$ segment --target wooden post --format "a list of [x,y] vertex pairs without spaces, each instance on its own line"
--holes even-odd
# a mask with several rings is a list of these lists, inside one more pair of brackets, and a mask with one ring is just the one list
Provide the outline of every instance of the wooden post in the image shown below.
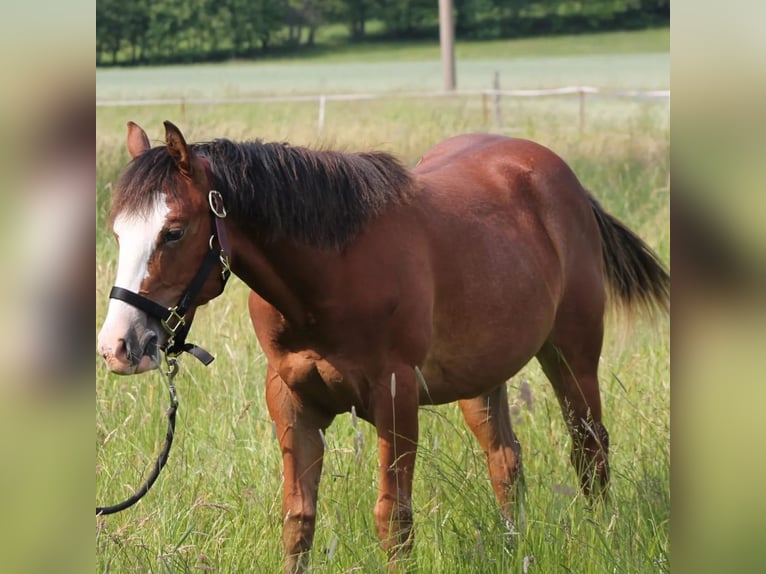
[[320,95],[319,102],[318,127],[318,137],[321,137],[323,132],[325,120],[326,96],[324,95]]
[[180,109],[180,120],[182,125],[187,123],[186,120],[186,107],[185,98],[181,98]]
[[495,71],[494,75],[493,86],[495,93],[495,116],[497,128],[500,132],[503,129],[502,122],[501,99],[500,88],[500,76],[499,71]]
[[453,5],[452,0],[439,0],[439,24],[441,55],[443,74],[443,82],[444,90],[448,92],[454,91],[456,86],[455,73],[454,38],[453,9]]
[[585,130],[586,124],[586,91],[582,87],[579,91],[579,125],[580,131],[582,134]]

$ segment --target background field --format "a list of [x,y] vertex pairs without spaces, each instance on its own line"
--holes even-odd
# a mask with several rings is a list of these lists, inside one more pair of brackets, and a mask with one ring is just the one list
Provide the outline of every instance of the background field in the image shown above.
[[[292,58],[276,61],[153,67],[96,69],[96,99],[139,99],[161,97],[230,97],[280,93],[394,92],[404,90],[439,90],[442,86],[438,44],[365,45],[306,59]],[[634,32],[615,32],[606,34],[484,42],[459,43],[456,48],[458,89],[491,89],[495,70],[500,73],[503,88],[557,87],[576,84],[608,88],[669,89],[670,58],[668,29]]]
[[[481,454],[454,404],[424,409],[414,497],[416,542],[413,558],[420,572],[523,572],[577,572],[653,572],[669,570],[670,449],[668,320],[632,323],[629,330],[620,318],[611,318],[601,368],[605,421],[611,433],[613,477],[611,502],[591,509],[575,490],[575,477],[568,462],[569,442],[552,390],[535,362],[508,382],[516,430],[523,447],[527,493],[518,533],[510,534],[499,518]],[[97,521],[97,572],[275,572],[280,570],[280,457],[263,398],[264,360],[246,319],[246,287],[235,279],[223,295],[199,313],[190,339],[215,353],[218,360],[207,370],[184,358],[178,383],[181,402],[177,440],[169,464],[154,489],[135,509]],[[382,100],[328,104],[326,130],[317,136],[315,104],[186,106],[181,122],[179,106],[97,108],[97,329],[105,316],[108,290],[115,276],[116,248],[105,225],[110,187],[127,161],[124,121],[137,120],[159,144],[163,119],[175,120],[191,141],[216,137],[255,138],[352,149],[383,148],[397,153],[410,165],[435,142],[460,132],[496,129],[484,115],[480,98],[409,99],[390,96]],[[502,107],[508,134],[536,138],[562,155],[599,199],[669,260],[668,156],[669,128],[667,102],[592,100],[585,132],[578,130],[576,100],[506,100]],[[313,562],[314,572],[377,572],[385,566],[371,523],[377,483],[377,457],[373,429],[362,423],[357,430],[348,415],[339,417],[329,430]],[[167,401],[163,380],[157,373],[122,379],[109,374],[96,357],[96,428],[97,502],[110,503],[128,495],[147,470],[164,432],[161,414]],[[530,66],[511,87],[556,86],[558,77],[610,87],[667,88],[667,55],[657,39],[654,60],[630,52],[604,57],[602,48],[577,56],[540,58],[557,71],[536,84],[535,75],[546,65]],[[233,66],[181,68],[182,81],[159,69],[151,80],[140,70],[98,72],[97,92],[100,97],[143,97],[224,88],[226,83],[186,82]],[[327,89],[372,91],[368,78],[354,75],[371,64],[318,61],[248,67],[256,85],[268,85],[268,69],[285,78],[264,89],[273,92],[316,89],[303,76],[319,65]],[[489,46],[479,60],[520,64]],[[531,406],[521,400],[517,389],[528,380],[535,400]],[[580,47],[605,43],[585,36],[580,45],[572,38],[572,53],[589,52]],[[588,61],[601,61],[601,67],[587,80]],[[362,432],[362,448],[354,449],[355,432]],[[416,89],[432,89],[425,74]],[[379,58],[395,81],[394,66]],[[641,59],[647,68],[633,67]]]

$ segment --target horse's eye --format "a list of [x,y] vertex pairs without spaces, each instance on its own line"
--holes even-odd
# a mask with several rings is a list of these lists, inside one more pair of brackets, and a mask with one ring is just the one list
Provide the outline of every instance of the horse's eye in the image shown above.
[[180,240],[184,235],[186,229],[180,228],[176,229],[171,229],[165,230],[162,234],[162,243],[165,244],[174,242]]

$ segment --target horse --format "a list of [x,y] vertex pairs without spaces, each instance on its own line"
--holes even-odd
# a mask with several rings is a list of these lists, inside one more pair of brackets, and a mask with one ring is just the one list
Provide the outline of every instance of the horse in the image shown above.
[[[210,250],[220,250],[224,273],[228,268],[250,287],[248,305],[254,331],[267,359],[266,400],[282,453],[284,482],[282,508],[285,572],[305,571],[313,538],[324,448],[321,434],[338,414],[353,410],[377,429],[380,481],[374,516],[377,535],[393,569],[413,546],[411,492],[416,459],[419,406],[458,401],[466,422],[486,456],[490,481],[503,516],[513,520],[515,492],[522,471],[521,448],[510,423],[506,381],[535,357],[552,385],[572,440],[571,460],[583,492],[595,500],[607,495],[609,436],[602,420],[598,373],[607,304],[652,314],[669,311],[670,274],[658,257],[635,233],[603,209],[560,156],[533,141],[488,134],[462,134],[437,144],[410,170],[390,153],[315,150],[286,143],[234,142],[223,138],[189,145],[178,127],[165,121],[165,145],[151,147],[144,129],[129,121],[126,145],[132,158],[113,191],[111,221],[120,249],[115,289],[133,292],[172,315],[186,284],[193,280],[198,286],[185,318],[222,292],[226,274],[210,273],[197,280],[194,274]],[[129,374],[156,368],[182,317],[170,325],[132,298],[112,296],[97,345],[111,372]]]

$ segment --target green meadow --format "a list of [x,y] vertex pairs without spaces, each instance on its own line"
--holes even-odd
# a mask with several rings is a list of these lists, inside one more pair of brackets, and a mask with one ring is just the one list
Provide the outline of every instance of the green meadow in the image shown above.
[[[412,563],[422,573],[610,573],[661,572],[670,570],[670,319],[662,317],[653,322],[610,315],[600,370],[605,423],[611,434],[612,494],[606,503],[591,506],[576,490],[576,478],[569,461],[570,441],[551,387],[534,360],[507,383],[516,432],[522,445],[526,488],[515,532],[503,523],[487,477],[484,456],[463,421],[456,404],[424,408],[414,489],[415,541]],[[327,103],[324,131],[318,132],[316,102],[97,107],[97,155],[96,330],[104,319],[117,262],[117,248],[107,224],[110,190],[127,161],[125,121],[141,123],[155,144],[163,142],[162,120],[174,120],[191,142],[221,137],[273,140],[350,150],[386,148],[412,166],[429,147],[449,136],[470,131],[491,131],[538,140],[563,156],[603,205],[637,232],[669,263],[669,102],[588,97],[585,128],[580,130],[578,98],[502,99],[502,128],[496,122],[494,102],[475,96],[430,98],[403,97],[393,88],[380,99]],[[246,285],[234,278],[223,295],[199,311],[189,338],[218,357],[208,369],[182,357],[177,384],[180,401],[176,440],[168,465],[151,491],[135,508],[96,521],[97,572],[277,572],[281,570],[281,457],[264,400],[265,361],[249,325]],[[377,92],[386,79],[423,92],[440,88],[429,76],[394,72],[409,63],[437,68],[434,54],[407,59],[375,50],[373,57],[365,53],[268,63],[97,71],[98,99],[287,93]],[[523,88],[583,84],[617,88],[668,88],[666,33],[650,32],[574,37],[546,50],[543,40],[469,45],[457,71],[492,61],[520,72],[505,87]],[[356,429],[350,415],[339,416],[326,434],[327,445],[311,564],[313,572],[385,572],[386,562],[374,532],[372,510],[377,494],[377,451],[374,429],[362,421]],[[112,376],[96,356],[96,503],[108,505],[128,496],[147,473],[164,436],[167,392],[160,372],[131,377]],[[491,87],[492,63],[477,78],[477,88]],[[522,400],[520,386],[530,384],[533,402]]]
[[[378,43],[344,45],[324,54],[305,58],[290,58],[179,66],[97,69],[96,95],[98,100],[158,98],[162,97],[225,98],[261,95],[315,93],[430,91],[442,89],[439,48],[435,43],[405,42],[396,44]],[[550,37],[482,42],[459,42],[456,46],[456,68],[458,89],[478,90],[492,88],[495,71],[500,74],[501,87],[506,89],[556,87],[567,85],[587,85],[616,89],[668,89],[670,76],[669,29],[617,32],[594,35]]]

